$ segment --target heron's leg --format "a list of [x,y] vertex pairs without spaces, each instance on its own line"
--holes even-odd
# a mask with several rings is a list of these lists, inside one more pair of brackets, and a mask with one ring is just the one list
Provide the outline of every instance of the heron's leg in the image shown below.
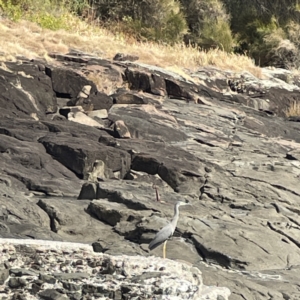
[[166,249],[167,239],[164,243],[163,248],[163,258],[166,258]]

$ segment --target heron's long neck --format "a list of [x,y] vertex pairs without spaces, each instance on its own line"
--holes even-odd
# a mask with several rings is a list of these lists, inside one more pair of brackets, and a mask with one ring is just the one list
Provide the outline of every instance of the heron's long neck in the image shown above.
[[[179,216],[179,205],[175,205],[174,210],[174,214],[173,218],[171,222],[176,226]],[[175,228],[174,229],[175,231]]]

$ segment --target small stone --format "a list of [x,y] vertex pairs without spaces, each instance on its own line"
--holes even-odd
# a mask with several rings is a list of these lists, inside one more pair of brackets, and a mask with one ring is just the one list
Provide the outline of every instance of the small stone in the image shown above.
[[139,58],[138,56],[129,54],[122,53],[118,53],[114,56],[113,60],[116,61],[133,61],[131,62],[138,60]]
[[25,279],[18,277],[12,277],[11,279],[10,277],[8,284],[10,288],[20,288],[26,286],[27,282]]
[[37,279],[32,282],[36,284],[39,286],[40,286],[45,282],[43,280]]
[[92,88],[91,85],[85,85],[82,89],[78,96],[79,97],[87,98],[90,94],[91,88]]
[[100,253],[104,252],[104,248],[102,246],[100,242],[96,242],[92,243],[93,250],[94,252],[98,252]]
[[108,113],[106,109],[103,109],[99,110],[95,110],[87,112],[87,114],[89,117],[103,119],[107,119],[108,117]]
[[68,300],[69,298],[65,295],[61,293],[54,289],[46,289],[38,294],[41,299],[48,300]]
[[0,269],[0,285],[1,285],[5,282],[9,275],[9,270],[6,268],[5,268],[4,264],[1,264]]
[[102,264],[102,267],[100,273],[103,274],[111,274],[111,275],[115,273],[116,269],[112,262],[113,261],[108,260],[104,260]]
[[17,260],[17,256],[14,254],[12,254],[9,258],[9,262],[13,262],[13,261]]
[[71,112],[75,113],[78,112],[84,112],[84,108],[83,110],[82,106],[67,106],[60,108],[59,112],[61,116],[62,115],[67,118],[68,114]]
[[116,290],[115,292],[114,299],[117,300],[122,300],[123,299],[122,296],[122,292],[120,290]]
[[97,189],[98,185],[95,183],[87,182],[82,185],[80,193],[78,197],[78,200],[87,199],[87,200],[91,200],[96,199]]
[[41,286],[35,283],[32,283],[31,289],[31,293],[34,294],[36,294],[40,291],[41,287]]
[[126,294],[130,292],[131,292],[132,289],[133,288],[125,285],[123,285],[122,284],[121,289],[122,294]]
[[72,292],[79,291],[81,288],[81,286],[76,284],[64,281],[62,282],[63,288],[64,288],[69,291]]
[[93,268],[97,267],[97,262],[95,261],[89,261],[88,264],[89,267]]
[[17,292],[13,294],[12,300],[26,300],[27,299],[26,295],[24,295],[18,292]]
[[79,260],[77,260],[75,264],[75,265],[79,266],[77,265],[83,265],[83,260],[81,259]]
[[77,272],[79,273],[53,273],[53,276],[59,280],[79,280],[88,278],[91,276],[87,273],[81,273]]
[[131,138],[131,135],[129,130],[125,124],[123,120],[117,120],[114,124],[114,130],[117,134],[119,138]]
[[52,276],[45,274],[40,273],[39,276],[39,280],[41,280],[43,282],[47,283],[54,284],[56,283],[56,279]]
[[82,297],[80,292],[76,293],[67,293],[67,297],[68,296],[70,300],[83,300],[84,298]]
[[38,274],[35,271],[27,269],[21,268],[16,268],[14,269],[10,269],[9,273],[12,274],[13,274],[17,277],[28,276],[35,276]]

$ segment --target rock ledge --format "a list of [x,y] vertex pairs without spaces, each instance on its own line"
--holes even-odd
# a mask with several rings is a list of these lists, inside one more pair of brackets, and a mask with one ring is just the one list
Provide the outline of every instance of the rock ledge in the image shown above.
[[90,245],[73,243],[53,242],[38,240],[25,240],[4,239],[0,241],[0,285],[0,299],[7,299],[127,299],[228,299],[230,293],[229,289],[221,287],[203,286],[201,272],[196,268],[180,262],[155,257],[129,256],[112,256],[100,253],[95,253]]

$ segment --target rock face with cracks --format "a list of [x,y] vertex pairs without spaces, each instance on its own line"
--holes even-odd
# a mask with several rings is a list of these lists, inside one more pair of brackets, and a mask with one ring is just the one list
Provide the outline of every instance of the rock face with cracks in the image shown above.
[[0,291],[1,299],[80,299],[179,299],[228,299],[230,292],[228,288],[204,286],[202,281],[201,272],[198,268],[182,263],[159,258],[138,256],[111,256],[106,254],[93,252],[92,247],[85,244],[53,242],[49,243],[37,240],[32,242],[27,240],[9,240],[0,240],[0,264],[1,284]]
[[[2,63],[0,72],[0,238],[6,238],[77,242],[92,244],[95,251],[103,253],[101,257],[129,255],[138,260],[137,269],[144,265],[143,257],[162,256],[161,246],[149,253],[148,244],[158,230],[172,218],[174,202],[187,199],[193,206],[181,209],[179,221],[174,235],[167,245],[167,258],[179,260],[201,270],[204,286],[225,286],[232,292],[228,299],[295,299],[299,295],[300,235],[300,184],[300,125],[298,116],[286,118],[283,113],[298,97],[300,84],[297,77],[285,70],[262,70],[264,79],[259,79],[245,72],[239,74],[221,71],[212,67],[200,68],[184,77],[161,68],[130,61],[109,61],[76,52],[65,55],[54,54],[55,66],[42,61],[28,60]],[[10,276],[6,284],[10,289],[27,288],[27,278],[15,275],[33,276],[31,270],[13,271],[10,265],[3,262],[0,278],[3,282]],[[60,297],[79,288],[66,278],[60,279],[66,275],[57,275],[63,287],[38,288],[40,281],[31,286],[44,299]],[[89,78],[107,77],[116,86],[108,95]],[[156,269],[139,275],[137,282],[164,281]],[[81,293],[111,293],[90,283],[81,288]],[[158,289],[157,300],[168,293],[163,289]],[[122,291],[131,299],[129,284]],[[41,281],[50,280],[51,274],[43,274]],[[77,274],[82,281],[85,275]],[[61,288],[68,292],[61,295]]]

